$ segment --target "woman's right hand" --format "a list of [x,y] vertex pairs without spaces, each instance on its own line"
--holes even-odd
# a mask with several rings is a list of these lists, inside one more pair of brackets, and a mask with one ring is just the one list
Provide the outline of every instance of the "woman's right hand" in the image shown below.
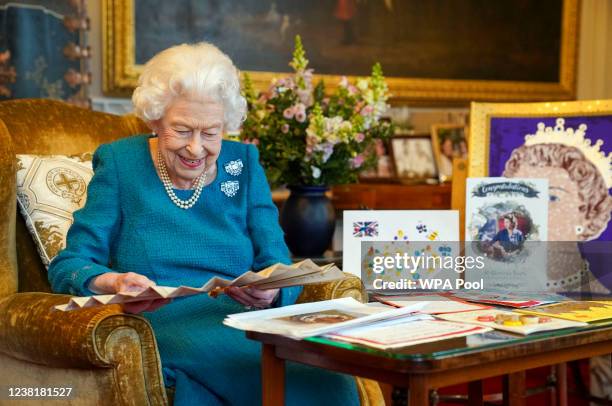
[[[99,294],[109,294],[133,292],[140,292],[151,286],[157,285],[156,283],[143,275],[131,272],[123,273],[111,272],[107,272],[96,277],[91,281],[88,287],[92,292]],[[153,311],[170,302],[172,299],[156,299],[127,303],[123,303],[122,308],[127,313],[137,313]]]

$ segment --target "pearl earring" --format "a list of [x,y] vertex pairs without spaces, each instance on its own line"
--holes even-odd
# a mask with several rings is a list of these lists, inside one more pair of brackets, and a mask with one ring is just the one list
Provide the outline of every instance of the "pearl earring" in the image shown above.
[[577,235],[578,235],[582,234],[584,230],[582,226],[581,225],[577,225],[579,226],[576,226],[575,230]]

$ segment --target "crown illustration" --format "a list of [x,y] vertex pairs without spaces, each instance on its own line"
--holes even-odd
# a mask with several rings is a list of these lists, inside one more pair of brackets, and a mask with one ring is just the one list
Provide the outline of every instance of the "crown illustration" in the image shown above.
[[576,148],[582,152],[588,161],[594,164],[601,174],[608,189],[612,187],[612,151],[606,156],[605,152],[600,150],[604,142],[600,139],[595,142],[595,145],[591,145],[591,140],[585,137],[587,126],[586,124],[581,124],[576,131],[572,128],[565,128],[565,120],[562,118],[557,118],[555,127],[546,127],[544,123],[540,122],[537,126],[537,132],[534,134],[529,134],[525,136],[525,145],[531,145],[551,143],[567,145]]

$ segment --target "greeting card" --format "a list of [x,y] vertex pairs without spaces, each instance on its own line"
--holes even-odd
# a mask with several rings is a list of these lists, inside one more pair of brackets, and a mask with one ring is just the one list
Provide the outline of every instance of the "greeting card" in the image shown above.
[[413,258],[430,257],[439,259],[458,255],[459,225],[458,211],[413,210],[371,210],[365,211],[349,210],[344,212],[343,223],[343,270],[361,277],[367,288],[371,288],[374,279],[385,282],[397,282],[401,280],[411,280],[430,279],[434,277],[455,279],[458,275],[453,270],[447,271],[441,277],[441,270],[423,262],[411,267],[391,266],[377,267],[376,259],[403,257],[408,256]]
[[[502,178],[468,178],[467,182],[466,211],[466,241],[472,242],[466,245],[466,255],[484,257],[485,289],[501,289],[508,292],[533,291],[545,290],[547,277],[546,271],[547,257],[546,245],[542,242],[547,240],[548,208],[548,179]],[[476,280],[482,277],[483,273],[466,272],[466,280]]]

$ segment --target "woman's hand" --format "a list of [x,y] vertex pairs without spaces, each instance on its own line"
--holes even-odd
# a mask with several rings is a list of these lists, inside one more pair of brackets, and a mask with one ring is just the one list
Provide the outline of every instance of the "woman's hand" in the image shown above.
[[[131,272],[126,273],[108,272],[94,278],[90,283],[88,287],[92,292],[99,294],[109,294],[133,292],[140,292],[151,286],[156,285],[155,282],[143,275]],[[137,313],[154,311],[165,304],[170,303],[171,299],[156,299],[127,303],[123,303],[122,307],[125,313]]]
[[226,294],[236,301],[248,307],[265,308],[270,307],[273,302],[277,297],[279,293],[279,289],[271,289],[263,290],[252,287],[228,287],[225,291]]

